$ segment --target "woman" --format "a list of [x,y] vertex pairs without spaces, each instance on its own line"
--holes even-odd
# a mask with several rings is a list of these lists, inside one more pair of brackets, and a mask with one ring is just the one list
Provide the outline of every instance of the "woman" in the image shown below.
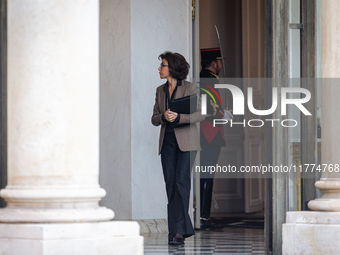
[[165,52],[158,57],[162,60],[159,69],[160,79],[167,79],[166,83],[158,87],[156,91],[156,96],[152,119],[152,124],[156,126],[161,125],[159,144],[159,154],[161,154],[161,160],[166,188],[168,203],[167,210],[168,214],[169,244],[178,245],[183,244],[185,238],[194,235],[194,232],[188,212],[191,180],[190,179],[190,170],[196,155],[196,152],[200,150],[199,134],[196,123],[201,121],[205,118],[200,113],[200,104],[199,102],[197,112],[189,114],[182,114],[171,111],[169,107],[171,100],[199,93],[196,85],[184,80],[188,74],[190,66],[182,55],[178,53]]

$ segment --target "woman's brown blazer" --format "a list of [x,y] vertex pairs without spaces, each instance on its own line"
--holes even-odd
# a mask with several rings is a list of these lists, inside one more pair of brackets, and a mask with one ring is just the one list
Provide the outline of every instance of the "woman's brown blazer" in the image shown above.
[[[188,125],[182,126],[174,129],[175,134],[180,151],[201,151],[200,142],[200,138],[198,130],[196,123],[201,121],[205,118],[201,113],[201,104],[199,99],[198,107],[198,111],[194,113],[190,114],[180,114],[180,119],[178,124],[190,123]],[[160,155],[163,142],[166,126],[166,122],[162,122],[162,114],[166,111],[165,106],[165,102],[166,96],[164,88],[163,88],[166,84],[157,87],[156,94],[155,103],[151,120],[153,125],[157,126],[161,125],[161,128],[159,140],[159,153]],[[183,80],[181,85],[177,85],[177,90],[174,99],[194,94],[198,94],[198,90],[197,85]]]

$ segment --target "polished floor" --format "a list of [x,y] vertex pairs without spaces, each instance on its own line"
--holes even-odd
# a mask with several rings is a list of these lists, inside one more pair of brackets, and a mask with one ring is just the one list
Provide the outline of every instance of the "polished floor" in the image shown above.
[[227,227],[219,231],[195,231],[195,236],[189,238],[185,240],[185,244],[182,246],[171,246],[167,245],[167,234],[144,234],[144,255],[164,255],[173,254],[177,255],[184,254],[201,254],[199,255],[214,254],[222,255],[241,254],[247,255],[254,254],[265,254],[264,243],[264,229],[256,229],[234,228]]

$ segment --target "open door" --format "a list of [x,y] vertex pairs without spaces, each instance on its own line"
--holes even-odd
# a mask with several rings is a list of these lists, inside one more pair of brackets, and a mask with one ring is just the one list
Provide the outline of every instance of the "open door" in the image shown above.
[[[264,78],[265,76],[265,54],[264,47],[265,35],[264,31],[265,25],[265,18],[264,16],[265,0],[242,0],[242,36],[243,70],[243,78],[249,78],[244,80],[243,87],[243,93],[248,96],[247,91],[248,87],[252,87],[252,92],[253,104],[255,109],[265,109],[265,104],[266,92],[265,85],[260,82],[255,82],[250,78]],[[245,131],[244,152],[244,166],[259,166],[265,162],[264,148],[265,144],[265,140],[264,127],[260,128],[249,127],[246,123]],[[245,212],[247,213],[263,211],[264,207],[264,179],[260,178],[245,178]],[[245,106],[245,118],[246,122],[251,119],[259,119],[259,116],[253,115]]]

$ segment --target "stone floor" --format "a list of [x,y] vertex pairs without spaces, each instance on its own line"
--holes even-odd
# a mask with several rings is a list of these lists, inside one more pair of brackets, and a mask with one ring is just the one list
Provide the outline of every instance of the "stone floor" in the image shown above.
[[233,228],[227,227],[219,231],[195,231],[195,236],[189,238],[185,240],[185,245],[181,246],[167,246],[167,234],[144,234],[144,255],[163,255],[174,254],[178,255],[183,254],[198,254],[202,255],[209,254],[227,255],[236,254],[264,254],[264,229],[255,229]]

